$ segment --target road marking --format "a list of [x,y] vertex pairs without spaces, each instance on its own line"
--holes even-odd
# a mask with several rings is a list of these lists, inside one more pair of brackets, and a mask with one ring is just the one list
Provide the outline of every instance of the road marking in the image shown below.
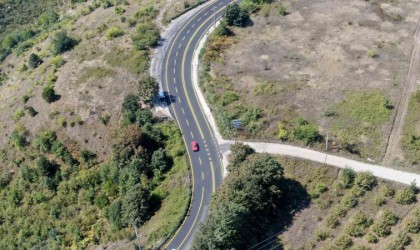
[[185,35],[182,39],[183,42],[185,39]]
[[181,42],[178,47],[179,48],[181,48],[182,44]]
[[176,81],[176,78],[175,77],[173,79],[175,85]]
[[196,27],[195,26],[195,22],[193,25],[192,23],[192,28]]
[[202,161],[200,156],[199,159],[200,165],[202,165]]
[[187,34],[189,34],[190,30],[191,29],[187,30]]
[[[204,187],[202,187],[202,193],[200,203],[198,210],[198,211],[192,225],[195,225],[198,218],[200,214],[200,212],[202,205],[204,197]],[[178,248],[178,249],[182,249],[182,245],[183,245],[186,239],[187,239],[193,228],[193,226],[191,226],[187,234],[183,240],[180,244]]]
[[190,127],[188,119],[186,119],[186,123],[188,127],[189,125]]
[[208,146],[209,145],[205,144],[205,147],[208,148]]
[[213,182],[212,183],[212,189],[214,193],[215,191],[215,175],[213,163],[209,157],[210,162],[212,177]]
[[175,66],[173,70],[174,74],[176,74],[176,70]]
[[209,152],[209,150],[206,146],[206,151]]
[[179,52],[179,50],[177,50],[175,57],[177,57]]
[[174,66],[176,66],[176,64],[177,60],[175,58],[174,62]]
[[210,156],[210,153],[208,151],[207,156]]
[[193,132],[191,131],[190,130],[191,137],[194,138]]
[[221,2],[217,5],[219,6],[223,4],[223,2]]
[[209,13],[207,11],[203,16],[205,16]]
[[185,111],[183,107],[182,106],[182,111],[185,116]]
[[202,176],[202,180],[204,181],[204,172],[201,172]]
[[179,97],[178,102],[181,104],[182,103],[180,98]]
[[175,92],[178,93],[178,90],[176,86],[175,88]]
[[196,21],[199,22],[202,18],[201,17]]

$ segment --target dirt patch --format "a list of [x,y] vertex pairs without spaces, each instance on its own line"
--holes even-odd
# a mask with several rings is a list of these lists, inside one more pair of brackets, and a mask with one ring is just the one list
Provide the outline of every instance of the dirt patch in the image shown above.
[[[348,150],[342,137],[345,128],[336,125],[343,122],[346,114],[334,115],[328,111],[336,109],[352,95],[352,91],[367,92],[382,96],[393,107],[399,103],[409,65],[414,41],[413,36],[420,16],[419,1],[341,1],[317,0],[315,1],[284,2],[289,14],[281,17],[278,12],[278,3],[272,4],[269,12],[262,12],[252,17],[253,25],[244,29],[235,29],[236,37],[239,42],[225,51],[221,60],[212,63],[211,71],[213,78],[220,79],[228,78],[229,82],[228,90],[234,91],[241,97],[236,104],[245,104],[263,111],[258,132],[243,136],[267,140],[275,139],[278,132],[278,122],[282,122],[286,128],[292,124],[297,117],[302,117],[319,126],[321,134],[325,136],[329,132],[330,142],[336,144],[331,149],[349,156],[378,161],[384,156],[388,134],[391,132],[392,118],[395,114],[394,107],[382,123],[378,123],[368,132],[362,132],[355,135],[353,144],[358,150]],[[357,126],[362,127],[364,122],[358,119]],[[351,154],[358,151],[358,155]]]

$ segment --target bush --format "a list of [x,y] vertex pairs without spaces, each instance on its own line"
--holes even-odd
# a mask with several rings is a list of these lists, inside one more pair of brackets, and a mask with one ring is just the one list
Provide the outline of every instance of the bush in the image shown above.
[[298,140],[304,141],[307,145],[312,144],[318,141],[320,141],[321,137],[316,126],[301,118],[298,118],[292,132],[293,137]]
[[326,219],[326,222],[327,226],[333,229],[337,227],[340,223],[339,222],[339,216],[335,213],[330,214]]
[[29,57],[28,63],[29,67],[33,68],[33,69],[38,67],[43,61],[41,59],[37,54],[31,53]]
[[150,103],[157,95],[159,90],[159,86],[158,82],[154,78],[150,76],[145,76],[147,77],[142,77],[139,82],[138,89],[139,99],[145,103]]
[[218,27],[217,27],[213,33],[216,36],[222,37],[223,36],[229,36],[233,35],[233,33],[228,27],[225,21],[222,21]]
[[105,37],[106,35],[107,39],[111,39],[122,36],[124,35],[124,31],[119,27],[115,26],[110,28],[106,31]]
[[133,43],[136,49],[141,50],[145,50],[151,47],[153,47],[157,45],[160,39],[160,33],[159,31],[154,24],[150,23],[142,23],[137,26],[136,31],[132,37]]
[[416,202],[416,195],[414,191],[411,187],[406,187],[397,191],[395,195],[395,199],[396,203],[404,205],[407,205],[412,204]]
[[315,199],[319,197],[320,195],[328,190],[327,185],[326,187],[325,183],[321,182],[317,182],[315,186],[311,191],[310,193],[311,197]]
[[227,8],[226,8],[223,16],[228,26],[233,26],[241,27],[245,26],[249,18],[247,11],[243,9],[236,3],[227,6]]
[[228,91],[224,93],[220,100],[220,104],[223,106],[226,106],[238,100],[239,100],[239,96],[236,92],[230,91]]
[[376,196],[374,200],[374,204],[379,207],[385,204],[386,202],[385,198],[381,195],[377,196]]
[[29,115],[32,117],[36,116],[38,113],[32,106],[28,106],[30,107],[26,107],[26,109]]
[[126,11],[123,7],[119,6],[118,5],[115,9],[115,13],[120,15],[126,12]]
[[14,130],[11,135],[12,142],[14,146],[18,149],[22,149],[27,145],[27,141],[25,136],[24,133],[19,132],[18,130]]
[[47,103],[51,103],[57,100],[57,97],[55,93],[54,86],[50,85],[49,85],[45,87],[44,86],[42,93],[42,97]]
[[350,217],[349,223],[345,229],[346,233],[350,235],[350,236],[359,237],[363,236],[366,232],[369,227],[373,224],[373,220],[367,216],[367,215],[362,212],[359,211],[359,212],[355,214],[351,219]]
[[366,191],[370,191],[371,190],[377,185],[377,181],[376,177],[371,174],[373,173],[367,172],[361,172],[359,173],[358,173],[355,179],[355,184],[360,187],[362,188]]
[[378,238],[373,234],[371,233],[367,233],[369,234],[366,234],[365,238],[368,243],[376,243],[378,242]]
[[358,203],[358,199],[352,194],[351,193],[347,194],[342,198],[341,203],[344,208],[348,210],[355,207]]
[[76,39],[70,37],[66,34],[67,33],[62,31],[57,33],[52,40],[51,45],[51,52],[55,55],[57,55],[63,53],[72,49],[78,42]]
[[352,187],[354,185],[354,181],[357,175],[355,171],[352,169],[348,167],[347,167],[341,171],[341,173],[340,177],[341,183],[340,183],[342,187],[347,189]]
[[336,239],[333,244],[333,249],[338,250],[342,250],[349,249],[353,244],[353,242],[350,237],[346,235],[342,235],[342,236],[336,238]]
[[406,245],[407,246],[410,245],[411,241],[411,239],[409,235],[405,232],[399,232],[391,241],[385,249],[388,250],[404,250]]
[[287,9],[284,5],[280,5],[278,8],[278,11],[281,16],[284,16],[288,14]]
[[316,239],[318,242],[326,240],[326,239],[331,236],[330,235],[329,231],[318,229],[315,231],[315,235]]

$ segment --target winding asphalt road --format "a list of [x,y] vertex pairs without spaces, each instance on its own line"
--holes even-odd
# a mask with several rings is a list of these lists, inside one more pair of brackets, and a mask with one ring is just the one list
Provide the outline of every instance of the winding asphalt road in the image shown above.
[[[192,64],[194,52],[201,38],[216,21],[221,18],[224,9],[232,0],[217,0],[203,8],[190,18],[179,30],[175,36],[170,42],[167,52],[164,56],[161,79],[163,88],[166,94],[169,105],[170,111],[175,118],[182,132],[184,141],[188,148],[188,154],[191,166],[193,190],[191,205],[188,214],[183,223],[174,236],[165,247],[165,249],[190,249],[192,244],[194,235],[198,228],[200,223],[205,219],[211,199],[211,195],[221,183],[223,178],[223,173],[221,157],[216,140],[197,98],[193,88],[192,77]],[[197,141],[200,148],[198,152],[194,152],[191,147],[191,141]]]

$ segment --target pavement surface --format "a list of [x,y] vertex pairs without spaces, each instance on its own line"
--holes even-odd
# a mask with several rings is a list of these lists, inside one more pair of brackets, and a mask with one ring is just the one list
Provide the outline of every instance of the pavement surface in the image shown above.
[[[168,46],[161,62],[161,69],[160,82],[167,98],[169,110],[177,122],[182,132],[184,141],[187,147],[191,167],[193,187],[192,201],[188,214],[183,223],[172,239],[166,244],[165,249],[190,249],[196,232],[200,223],[205,219],[211,199],[211,195],[221,183],[223,178],[223,170],[220,152],[212,130],[207,121],[193,88],[192,78],[193,78],[192,64],[194,52],[203,36],[207,33],[209,28],[215,24],[221,17],[224,9],[231,0],[220,0],[211,2],[203,7],[188,19],[164,46]],[[199,151],[193,152],[191,145],[192,140],[199,144]]]

